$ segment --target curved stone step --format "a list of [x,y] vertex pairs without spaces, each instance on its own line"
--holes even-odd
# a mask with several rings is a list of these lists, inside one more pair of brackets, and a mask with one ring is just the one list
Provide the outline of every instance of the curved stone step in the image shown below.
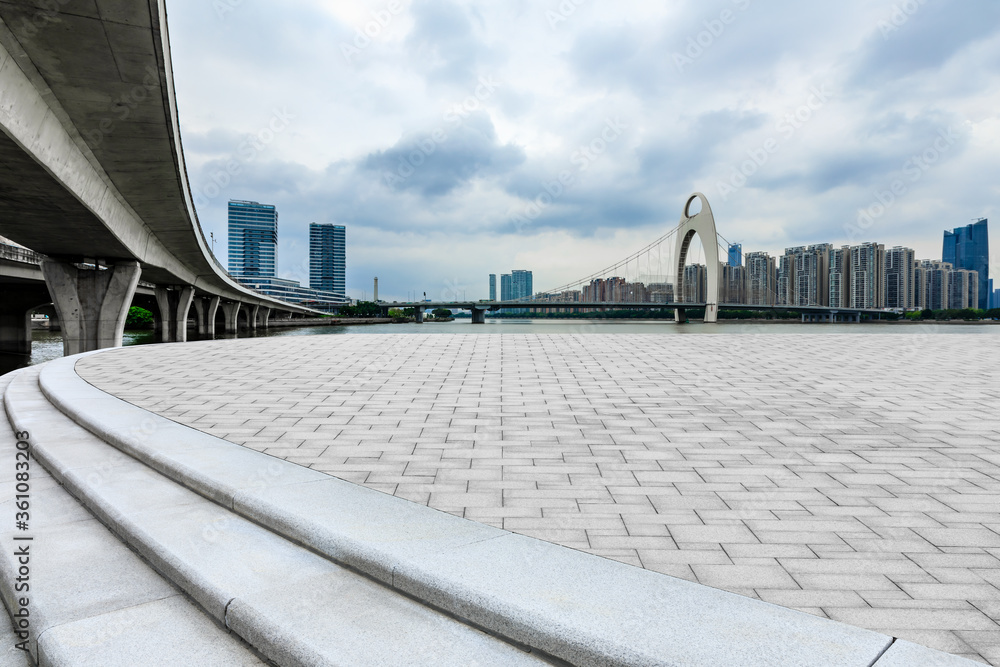
[[[9,613],[27,610],[25,635],[4,635],[3,656],[12,661],[0,664],[27,665],[27,653],[15,648],[16,656],[7,650],[24,641],[37,665],[163,665],[195,664],[225,666],[265,664],[247,645],[218,625],[109,532],[59,485],[36,460],[29,460],[29,532],[14,531],[16,482],[14,465],[17,439],[7,417],[0,413],[0,538],[4,546],[0,560],[0,593]],[[20,574],[21,558],[14,553],[27,548],[28,576]],[[17,375],[34,381],[38,373],[29,369]],[[2,377],[4,390],[14,374]],[[14,539],[30,536],[30,541]]]
[[[505,637],[579,665],[778,665],[871,667],[888,651],[893,638],[492,528],[346,482],[209,436],[138,408],[92,387],[73,372],[76,357],[51,362],[41,374],[40,385],[47,397],[75,422],[191,489],[216,500],[257,523],[416,598]],[[921,648],[927,661],[946,655]]]
[[454,663],[526,666],[543,662],[539,658],[444,615],[296,544],[188,489],[97,438],[55,409],[43,396],[33,374],[25,373],[13,380],[3,396],[11,422],[20,430],[30,430],[34,455],[102,522],[216,619],[279,665],[393,665]]

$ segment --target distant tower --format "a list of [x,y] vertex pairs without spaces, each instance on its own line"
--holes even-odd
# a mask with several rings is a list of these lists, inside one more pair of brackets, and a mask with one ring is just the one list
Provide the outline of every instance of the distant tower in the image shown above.
[[378,290],[378,279],[377,275],[374,279],[374,297],[373,301],[377,303],[379,301]]
[[346,296],[346,227],[338,225],[310,223],[310,288],[330,292],[341,296]]
[[496,292],[497,288],[496,279],[496,274],[489,274],[489,301],[496,301]]
[[275,206],[251,201],[230,200],[228,206],[228,260],[230,273],[237,277],[260,278],[271,278],[276,277],[278,224],[278,215]]
[[963,269],[978,271],[978,303],[977,307],[981,309],[988,308],[989,282],[989,257],[988,224],[987,219],[982,219],[974,223],[950,231],[944,231],[942,261],[953,265],[954,269]]
[[730,244],[728,250],[728,265],[732,267],[738,267],[742,266],[742,244]]

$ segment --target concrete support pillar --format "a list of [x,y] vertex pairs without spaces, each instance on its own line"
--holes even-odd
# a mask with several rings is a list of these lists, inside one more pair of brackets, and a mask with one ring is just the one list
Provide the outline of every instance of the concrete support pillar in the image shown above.
[[0,289],[0,352],[26,355],[30,355],[32,342],[31,323],[31,309],[47,299],[45,294],[24,295],[19,292],[20,285],[2,285]]
[[199,336],[215,336],[215,322],[217,310],[220,303],[220,297],[216,296],[214,297],[201,297],[194,299],[198,329]]
[[249,316],[248,321],[248,325],[250,330],[256,330],[257,326],[257,320],[260,307],[259,305],[254,305],[252,306],[247,306]]
[[271,311],[271,308],[264,306],[260,306],[258,312],[257,316],[258,320],[258,327],[263,328],[267,328],[269,323],[269,319]]
[[160,316],[159,322],[157,323],[159,342],[187,342],[187,322],[194,295],[194,287],[187,286],[176,289],[169,289],[165,287],[157,287],[155,294]]
[[485,324],[486,314],[486,310],[482,309],[472,308],[472,324]]
[[688,322],[688,316],[687,318],[686,308],[679,307],[675,309],[675,322],[680,323],[684,323]]
[[234,334],[238,332],[238,317],[242,303],[238,302],[227,302],[222,304],[224,314],[225,328],[225,334]]
[[44,278],[62,326],[65,356],[93,350],[121,346],[126,317],[141,274],[141,268],[138,262],[120,262],[105,270],[93,269],[79,269],[70,263],[47,259],[41,265]]
[[415,307],[415,323],[424,323],[424,308],[420,307]]

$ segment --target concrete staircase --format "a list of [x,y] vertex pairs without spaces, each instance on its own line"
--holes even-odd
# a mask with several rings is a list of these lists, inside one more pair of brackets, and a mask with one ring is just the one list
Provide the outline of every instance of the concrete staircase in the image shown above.
[[[0,594],[10,614],[29,612],[29,654],[9,647],[19,640],[13,635],[0,637],[0,665],[245,665],[790,665],[843,666],[962,665],[974,663],[878,634],[643,570],[451,516],[228,443],[136,408],[87,384],[74,373],[72,357],[0,377],[8,423],[0,425]],[[27,432],[31,450],[28,531],[15,529],[17,432]],[[30,591],[19,592],[23,570],[15,552],[25,544],[29,551]]]

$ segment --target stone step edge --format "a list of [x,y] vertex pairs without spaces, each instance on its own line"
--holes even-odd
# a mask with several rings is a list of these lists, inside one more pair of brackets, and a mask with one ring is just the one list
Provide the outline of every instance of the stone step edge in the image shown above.
[[[159,594],[136,595],[119,601],[111,608],[92,609],[86,615],[38,628],[37,619],[46,617],[45,596],[39,601],[38,591],[46,586],[35,573],[33,588],[25,592],[15,592],[7,576],[0,577],[0,595],[9,615],[16,596],[27,596],[36,625],[31,628],[28,653],[36,664],[68,666],[123,651],[137,659],[155,645],[159,664],[181,664],[197,656],[210,664],[266,664],[249,645],[214,619],[124,542],[81,501],[71,493],[60,478],[32,448],[30,474],[32,516],[37,515],[40,497],[49,502],[56,497],[78,508],[93,521],[73,520],[69,525],[90,535],[99,535],[101,545],[88,551],[87,563],[122,563],[121,558],[126,558],[128,574],[162,584],[163,589]],[[137,635],[126,632],[93,633],[94,623],[121,628],[154,624],[160,628],[176,628],[184,638],[184,642],[170,642],[160,633]],[[0,429],[7,429],[0,437],[0,454],[13,454],[14,433],[26,430],[9,413],[5,401],[0,408]],[[0,395],[6,396],[9,386],[23,374],[31,374],[32,368],[27,368],[0,376]],[[9,571],[14,559],[7,553],[0,568],[4,575],[14,576]],[[42,535],[55,531],[61,524],[56,523],[40,530]],[[0,507],[14,497],[0,497]],[[47,541],[31,544],[42,549]],[[0,531],[0,536],[14,535],[9,531]],[[6,481],[5,470],[0,476],[0,480]],[[88,641],[81,643],[81,637],[88,637]]]
[[[76,362],[94,352],[48,362],[38,380],[45,396],[67,416],[102,439],[183,484],[290,539],[371,576],[415,598],[509,640],[577,664],[624,665],[668,658],[689,664],[837,664],[871,667],[881,659],[894,640],[887,636],[500,530],[384,494],[230,443],[136,407],[89,384],[74,371]],[[920,647],[931,658],[955,657]],[[755,661],[740,663],[734,655],[757,656]]]
[[[152,565],[153,569],[220,623],[270,660],[284,664],[308,664],[330,650],[354,656],[370,648],[373,641],[392,648],[396,654],[422,655],[434,646],[434,637],[448,637],[450,652],[466,661],[477,655],[489,656],[491,664],[542,665],[545,656],[531,655],[424,605],[301,546],[196,493],[100,439],[67,418],[45,399],[33,377],[22,377],[12,382],[2,396],[11,421],[20,430],[37,429],[32,435],[32,452],[57,482],[121,541]],[[332,645],[323,633],[305,631],[305,621],[290,629],[287,613],[276,613],[262,598],[288,610],[306,598],[287,591],[302,589],[308,583],[312,591],[329,593],[325,586],[341,595],[363,598],[367,613],[379,615],[382,623],[409,631],[383,636],[379,628],[361,625]],[[342,627],[353,619],[332,600],[310,614],[313,626],[321,618],[327,628]],[[110,491],[107,479],[122,475],[138,481],[144,486],[138,502],[119,487]],[[266,567],[244,569],[237,579],[230,574],[241,567],[241,554],[267,554]],[[32,421],[39,418],[56,422],[48,432]],[[173,501],[181,504],[184,511],[159,513]],[[102,461],[96,466],[86,465],[91,459]]]

